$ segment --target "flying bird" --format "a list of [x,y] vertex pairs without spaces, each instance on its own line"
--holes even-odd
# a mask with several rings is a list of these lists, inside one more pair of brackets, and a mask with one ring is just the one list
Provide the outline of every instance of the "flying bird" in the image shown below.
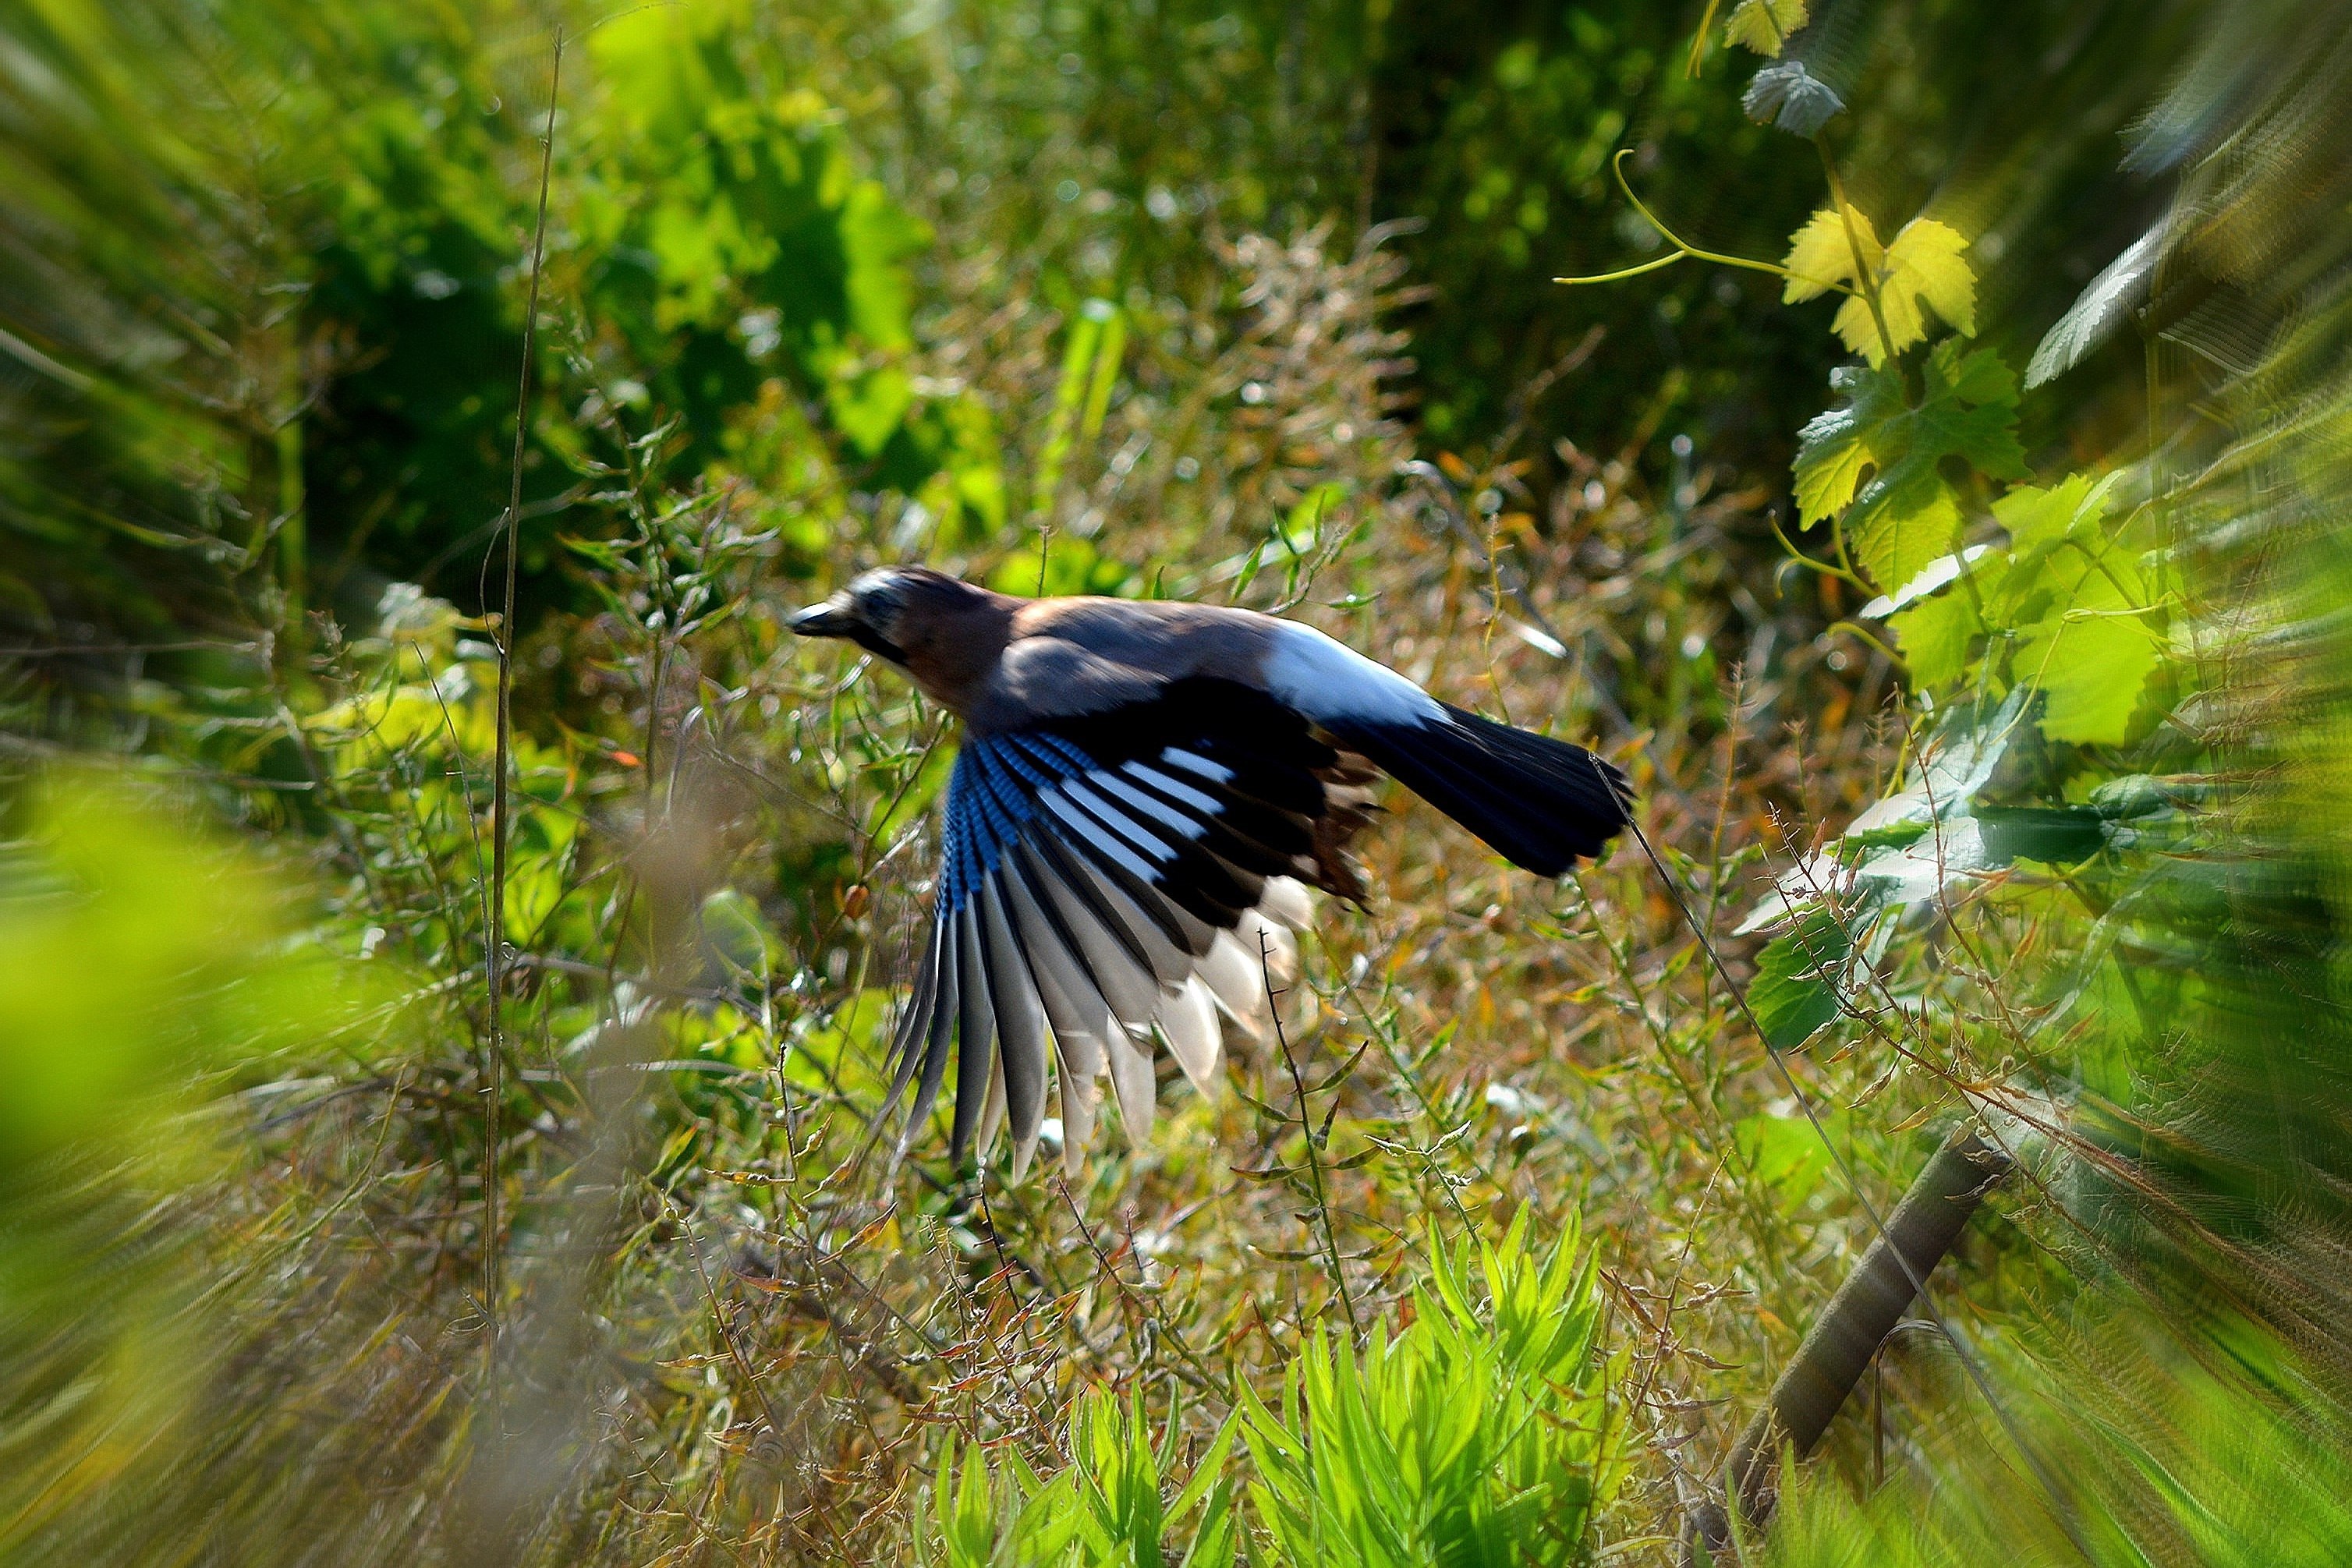
[[1140,1143],[1154,1119],[1154,1033],[1198,1089],[1212,1090],[1225,1020],[1260,1039],[1271,1019],[1265,976],[1287,977],[1310,912],[1307,886],[1359,901],[1365,892],[1344,848],[1372,810],[1371,786],[1384,770],[1521,868],[1553,877],[1600,853],[1627,821],[1624,777],[1585,748],[1492,721],[1432,697],[1412,682],[1309,626],[1242,609],[1085,597],[1020,600],[919,567],[872,570],[789,621],[800,635],[846,639],[903,670],[924,694],[961,718],[966,733],[948,785],[942,857],[928,943],[895,1036],[889,1104],[915,1091],[899,1151],[936,1103],[952,1055],[957,1071],[950,1148],[957,1163],[1010,1124],[1015,1180],[1027,1169],[1045,1116],[1049,1060],[1054,1060],[1066,1160],[1073,1170],[1090,1140],[1107,1075],[1130,1141]]

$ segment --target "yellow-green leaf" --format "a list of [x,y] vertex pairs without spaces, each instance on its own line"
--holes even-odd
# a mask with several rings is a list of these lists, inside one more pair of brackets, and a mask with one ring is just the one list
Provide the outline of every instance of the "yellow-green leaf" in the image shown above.
[[1931,596],[1889,616],[1888,624],[1895,633],[1915,686],[1937,689],[1957,683],[1965,673],[1971,640],[1983,627],[1970,595],[1958,589]]
[[2053,487],[2018,485],[1991,505],[1994,517],[2009,531],[2018,550],[2024,551],[2056,543],[2086,524],[2095,525],[2104,515],[2108,485],[2100,484],[2097,507],[2087,506],[2093,497],[2094,480],[2089,475],[2070,476]]
[[1726,23],[1726,43],[1744,47],[1767,57],[1779,57],[1787,38],[1804,26],[1808,20],[1807,0],[1742,0]]
[[1902,378],[1843,366],[1831,379],[1850,399],[1846,405],[1824,412],[1804,425],[1794,466],[1801,524],[1829,517],[1853,499],[1864,473],[1874,466],[1882,471],[1908,447]]
[[2159,662],[2161,651],[2145,621],[2108,574],[2092,570],[2082,579],[2066,608],[2034,628],[2020,640],[2014,668],[2021,678],[2040,687],[2046,696],[2040,727],[2051,740],[2084,744],[2119,744],[2126,738],[2145,685]]
[[[1926,339],[1927,309],[1964,336],[1974,336],[1975,275],[1961,256],[1969,242],[1955,230],[1935,220],[1921,218],[1908,223],[1886,249],[1877,274],[1878,310],[1874,316],[1867,299],[1859,295],[1844,302],[1832,326],[1850,349],[1863,355],[1873,366]],[[1880,340],[1880,317],[1884,319],[1886,343]]]
[[1801,524],[1809,524],[1832,516],[1852,500],[1863,476],[1875,461],[1866,441],[1850,430],[1818,445],[1802,451],[1795,466],[1795,494]]
[[1948,486],[1929,469],[1911,474],[1847,525],[1854,530],[1849,543],[1856,561],[1874,582],[1891,590],[1907,582],[1927,564],[1956,549],[1962,519],[1957,500]]
[[1857,280],[1856,248],[1860,250],[1862,266],[1874,274],[1884,267],[1885,254],[1867,215],[1849,204],[1843,211],[1828,207],[1818,211],[1794,234],[1784,265],[1790,275],[1784,287],[1783,302],[1795,303],[1810,299],[1838,287],[1853,285]]

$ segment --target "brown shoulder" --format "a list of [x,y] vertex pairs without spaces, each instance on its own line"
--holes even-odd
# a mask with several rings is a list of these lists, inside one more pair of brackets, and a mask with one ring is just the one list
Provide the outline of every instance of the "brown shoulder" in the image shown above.
[[1134,667],[1161,680],[1212,674],[1255,685],[1271,646],[1274,622],[1254,612],[1168,601],[1128,601],[1089,596],[1031,601],[1013,614],[1013,637],[1049,637],[1068,642],[1114,664]]

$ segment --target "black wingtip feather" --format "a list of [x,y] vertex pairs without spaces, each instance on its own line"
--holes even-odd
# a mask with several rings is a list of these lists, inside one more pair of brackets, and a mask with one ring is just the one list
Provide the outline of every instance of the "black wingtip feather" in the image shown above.
[[1447,705],[1445,720],[1415,724],[1350,726],[1339,737],[1514,863],[1540,875],[1559,877],[1582,860],[1597,859],[1629,821],[1630,786],[1621,770],[1580,747],[1504,725]]

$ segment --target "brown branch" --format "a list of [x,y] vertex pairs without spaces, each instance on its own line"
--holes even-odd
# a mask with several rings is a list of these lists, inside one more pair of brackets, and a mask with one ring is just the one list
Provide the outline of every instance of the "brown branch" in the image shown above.
[[1750,1536],[1766,1527],[1777,1504],[1779,1458],[1784,1446],[1801,1459],[1815,1447],[1917,1294],[1914,1281],[1924,1281],[1953,1247],[1986,1193],[2010,1173],[2013,1162],[1969,1124],[1949,1137],[1911,1186],[1861,1261],[1836,1292],[1774,1385],[1768,1401],[1738,1439],[1724,1468],[1723,1498],[1698,1510],[1686,1537],[1688,1561],[1705,1561],[1696,1549],[1702,1542],[1708,1558],[1720,1554],[1731,1541],[1730,1508],[1738,1507],[1744,1533]]

